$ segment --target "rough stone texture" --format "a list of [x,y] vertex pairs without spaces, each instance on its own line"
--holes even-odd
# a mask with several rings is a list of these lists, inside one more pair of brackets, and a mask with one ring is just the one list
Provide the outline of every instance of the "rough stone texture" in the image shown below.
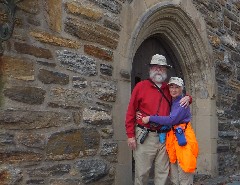
[[37,47],[23,43],[15,42],[17,43],[14,43],[15,50],[20,53],[25,54],[33,55],[34,56],[39,58],[43,58],[50,59],[52,58],[52,56],[51,52],[47,49]]
[[62,24],[62,1],[60,0],[50,0],[46,1],[48,16],[48,22],[50,29],[56,32],[61,32]]
[[34,66],[33,62],[32,62],[27,59],[18,58],[14,58],[9,56],[3,56],[2,58],[1,65],[0,65],[3,77],[5,76],[9,78],[14,78],[16,79],[29,81],[30,80],[34,80]]
[[7,110],[5,111],[1,111],[0,114],[0,129],[15,129],[13,130],[19,129],[23,130],[36,129],[53,127],[64,126],[70,122],[71,122],[71,118],[68,114],[59,112],[43,111],[34,111],[14,110]]
[[87,86],[87,80],[85,78],[76,76],[73,76],[72,81],[74,89],[75,88],[86,88]]
[[72,18],[68,18],[66,22],[65,23],[65,31],[70,34],[79,38],[80,39],[92,42],[95,42],[112,49],[116,49],[118,43],[119,35],[115,33],[110,30],[103,27],[99,25],[88,24],[82,21]]
[[69,89],[57,88],[55,88],[51,90],[50,95],[50,100],[48,104],[49,106],[54,107],[60,107],[68,109],[71,108],[80,108],[84,107],[85,104],[93,102],[92,101],[92,95],[90,92],[82,90],[80,91]]
[[73,178],[69,179],[51,179],[50,181],[50,185],[82,185],[81,180],[77,179],[71,179]]
[[7,165],[6,167],[6,165],[2,165],[0,168],[0,184],[3,185],[14,185],[18,183],[22,178],[23,176],[22,172],[20,168],[16,168],[12,166]]
[[70,159],[74,159],[78,157],[81,151],[82,155],[86,155],[86,151],[90,149],[96,150],[99,146],[99,140],[100,136],[98,132],[96,130],[92,129],[88,129],[82,128],[84,129],[74,130],[68,130],[64,132],[56,133],[50,136],[49,140],[47,144],[47,154],[49,159],[57,160]]
[[65,85],[69,83],[69,76],[63,73],[56,72],[43,69],[40,69],[39,72],[38,77],[41,82],[45,84],[56,84]]
[[84,48],[84,52],[89,55],[93,56],[102,60],[111,61],[113,61],[113,52],[110,50],[104,48],[100,48],[92,45],[85,45]]
[[15,144],[14,143],[14,135],[13,134],[5,133],[0,133],[0,146],[3,145]]
[[107,164],[102,160],[93,159],[91,160],[80,160],[77,162],[76,163],[75,168],[80,171],[81,175],[82,178],[85,183],[88,183],[96,181],[102,178],[108,174],[109,170]]
[[105,75],[110,76],[112,76],[113,67],[111,65],[107,64],[100,64],[100,72]]
[[104,142],[102,145],[100,153],[102,156],[106,156],[112,154],[116,155],[118,151],[118,148],[117,143],[108,143]]
[[45,185],[46,184],[44,179],[29,179],[31,180],[27,180],[26,183],[28,185]]
[[17,7],[26,12],[31,14],[35,14],[39,13],[40,9],[38,2],[38,0],[32,0],[30,1],[24,1],[17,3]]
[[36,39],[41,42],[46,43],[51,45],[64,47],[73,48],[77,49],[80,48],[80,43],[77,41],[75,41],[61,37],[57,37],[48,33],[40,31],[32,31],[31,30],[30,35]]
[[19,143],[26,146],[31,148],[35,148],[44,149],[46,141],[46,139],[44,135],[42,134],[40,134],[32,132],[26,132],[18,134],[16,138],[18,143]]
[[93,2],[94,2],[99,5],[99,6],[108,10],[112,12],[117,14],[120,13],[120,12],[122,8],[121,4],[119,3],[115,0],[89,0]]
[[103,16],[103,12],[102,11],[98,9],[94,9],[94,7],[93,6],[85,5],[85,6],[81,4],[74,3],[70,2],[72,3],[67,3],[65,4],[67,11],[71,13],[71,14],[83,16],[81,17],[91,20],[96,21],[100,20]]
[[97,74],[97,70],[96,61],[86,56],[75,53],[65,50],[61,51],[57,51],[57,58],[60,62],[62,65],[67,67],[67,69],[85,76],[96,76]]
[[10,163],[8,164],[16,163],[29,162],[34,161],[38,161],[42,160],[43,156],[41,155],[43,154],[37,153],[26,151],[10,150],[8,151],[0,151],[0,162],[1,164],[5,164]]
[[100,108],[96,107],[94,107],[88,109],[87,108],[83,110],[83,121],[90,124],[97,125],[103,125],[110,124],[112,123],[112,119],[111,115],[106,112]]
[[21,102],[28,104],[34,105],[32,104],[38,104],[38,105],[43,103],[45,97],[46,91],[40,88],[36,87],[28,87],[16,86],[14,87],[8,88],[4,90],[4,95],[9,98],[16,101]]
[[27,172],[30,177],[43,177],[54,176],[58,176],[60,177],[64,175],[69,173],[71,168],[72,167],[68,164],[58,164],[50,166],[46,166],[39,168],[29,169]]
[[113,82],[106,82],[94,81],[90,83],[92,84],[91,85],[96,96],[101,100],[109,102],[114,102],[116,100],[116,96],[117,88],[115,83]]
[[103,23],[104,26],[111,29],[115,31],[119,31],[118,32],[121,30],[121,26],[118,24],[117,24],[110,20],[106,19],[105,19]]
[[103,139],[108,139],[112,138],[113,134],[113,132],[114,132],[112,127],[110,126],[106,126],[108,127],[103,128],[100,130],[100,134]]

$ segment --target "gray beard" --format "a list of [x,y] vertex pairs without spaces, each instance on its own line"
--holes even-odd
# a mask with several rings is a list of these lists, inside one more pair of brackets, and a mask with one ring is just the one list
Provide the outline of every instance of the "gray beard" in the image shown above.
[[154,71],[150,71],[150,78],[156,83],[160,83],[164,82],[167,78],[167,74],[165,73],[159,74],[158,72]]

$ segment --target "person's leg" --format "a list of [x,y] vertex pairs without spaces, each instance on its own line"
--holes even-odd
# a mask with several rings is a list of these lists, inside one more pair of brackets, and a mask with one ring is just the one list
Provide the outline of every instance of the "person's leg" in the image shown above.
[[193,185],[193,173],[187,173],[183,171],[179,165],[178,164],[179,175],[179,179],[180,185]]
[[171,163],[170,166],[170,178],[171,182],[175,185],[179,185],[179,174],[178,167],[178,163],[177,162],[175,163]]
[[164,185],[166,184],[169,173],[169,158],[166,149],[165,144],[160,144],[158,141],[158,151],[155,160],[155,169],[154,173],[155,173],[154,183],[157,185]]
[[[147,185],[148,183],[148,179],[150,171],[152,165],[157,152],[157,148],[156,143],[157,143],[155,133],[153,133],[149,132],[148,136],[142,145],[139,142],[140,138],[137,139],[137,148],[134,153],[135,163],[135,185]],[[138,136],[142,129],[138,128],[136,130],[136,136]]]

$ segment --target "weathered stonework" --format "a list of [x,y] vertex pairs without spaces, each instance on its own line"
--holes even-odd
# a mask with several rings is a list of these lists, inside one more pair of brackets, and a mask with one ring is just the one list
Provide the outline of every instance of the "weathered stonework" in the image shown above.
[[96,21],[100,20],[103,16],[103,15],[102,11],[94,9],[94,7],[92,6],[85,6],[81,4],[73,3],[66,3],[66,6],[65,4],[67,11],[68,11],[72,14],[77,15],[79,15],[87,19],[91,20]]
[[60,0],[49,0],[47,1],[46,2],[47,9],[48,15],[48,20],[49,18],[48,22],[50,29],[56,32],[61,32],[62,26],[62,1]]
[[51,99],[48,104],[51,107],[60,107],[68,109],[69,108],[73,108],[78,109],[84,107],[85,104],[93,102],[92,101],[92,95],[90,92],[81,90],[82,91],[75,91],[77,90],[59,88],[55,88],[51,90],[50,95],[50,99]]
[[75,168],[80,171],[82,175],[81,176],[84,182],[87,183],[93,182],[98,180],[102,178],[108,174],[109,169],[106,163],[102,160],[78,160],[80,161],[76,162]]
[[[240,3],[235,0],[195,0],[191,1],[181,0],[177,1],[137,0],[84,0],[80,1],[64,0],[34,0],[30,1],[24,0],[17,3],[15,23],[12,37],[8,40],[3,42],[4,53],[0,55],[0,148],[0,184],[10,184],[83,185],[88,184],[95,185],[132,184],[132,165],[131,152],[126,149],[126,137],[124,129],[124,116],[131,91],[131,87],[134,83],[133,69],[142,69],[139,63],[134,66],[134,57],[140,45],[150,37],[160,41],[163,48],[177,48],[167,53],[178,62],[175,67],[177,73],[181,67],[187,90],[193,97],[192,109],[193,121],[200,143],[199,165],[197,171],[197,176],[210,178],[212,169],[222,175],[238,173],[240,157],[239,133],[240,125],[239,121],[240,99]],[[7,17],[6,13],[0,12],[0,22],[7,22]],[[141,53],[144,59],[153,51],[148,48]],[[218,165],[214,163],[218,157]],[[198,173],[199,169],[205,173]]]
[[92,82],[91,83],[91,87],[92,87],[94,92],[96,96],[97,97],[101,100],[109,102],[114,102],[116,99],[117,86],[116,85],[114,82],[106,82],[94,81]]
[[65,31],[70,34],[80,39],[92,42],[95,42],[104,46],[108,47],[112,49],[116,49],[118,43],[119,35],[115,33],[110,30],[105,28],[100,25],[94,25],[86,23],[82,21],[78,21],[77,19],[70,18],[69,17],[65,23]]
[[66,38],[61,37],[57,37],[48,33],[40,31],[32,31],[31,30],[30,35],[39,41],[45,43],[52,45],[58,46],[72,48],[76,48],[74,49],[80,48],[80,43],[76,41],[71,40]]
[[44,69],[40,69],[39,72],[38,77],[41,82],[45,84],[56,84],[65,85],[69,83],[69,76],[63,73],[56,72],[50,71]]
[[50,59],[52,58],[52,56],[51,52],[47,49],[35,47],[34,46],[22,43],[20,43],[16,42],[15,44],[14,42],[14,47],[16,51],[23,54],[27,54],[32,55],[36,57]]
[[78,157],[79,157],[80,151],[85,155],[86,155],[86,151],[90,149],[97,149],[99,146],[99,134],[96,130],[90,129],[80,129],[78,130],[69,130],[64,132],[56,133],[55,133],[49,138],[46,149],[47,149],[47,155],[49,159],[56,160],[61,160],[68,159],[66,160],[74,159]]
[[83,110],[83,121],[90,124],[97,125],[102,125],[111,124],[112,122],[112,120],[111,115],[110,115],[106,112],[101,109],[97,108],[93,108],[87,109],[87,108]]
[[1,121],[0,128],[3,129],[15,130],[19,129],[22,130],[37,129],[54,127],[58,127],[63,126],[71,122],[71,118],[68,114],[59,112],[45,111],[37,111],[11,110],[7,110],[5,111],[1,111],[0,114],[0,123]]
[[40,9],[39,5],[38,0],[33,0],[31,1],[23,1],[18,4],[17,3],[18,8],[19,8],[24,11],[28,13],[35,14],[39,13]]
[[8,56],[3,56],[2,58],[1,65],[1,69],[2,73],[1,74],[3,77],[12,78],[29,81],[30,80],[34,80],[34,63],[31,61],[27,59],[21,58],[15,58]]
[[93,56],[102,60],[111,61],[113,61],[113,53],[112,51],[107,49],[101,48],[91,45],[85,45],[84,48],[84,52],[89,55]]
[[16,101],[21,102],[28,104],[38,104],[38,105],[43,103],[45,96],[46,91],[40,88],[36,87],[28,87],[17,86],[9,88],[8,88],[3,91],[4,95],[9,98]]
[[66,66],[68,70],[79,73],[79,74],[89,76],[96,76],[97,74],[96,62],[95,60],[84,55],[80,55],[76,53],[73,53],[69,51],[65,50],[61,51],[57,51],[57,58],[63,66]]

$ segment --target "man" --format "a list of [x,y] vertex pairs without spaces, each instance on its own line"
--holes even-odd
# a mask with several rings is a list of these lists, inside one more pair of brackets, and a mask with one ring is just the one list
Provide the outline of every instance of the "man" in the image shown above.
[[[136,112],[139,111],[144,116],[155,115],[164,116],[168,116],[170,111],[171,103],[171,96],[169,90],[165,81],[167,77],[167,69],[172,67],[167,64],[166,58],[161,55],[157,54],[152,57],[150,65],[150,79],[141,81],[137,84],[133,90],[130,100],[126,116],[126,120],[125,124],[126,128],[126,132],[128,139],[128,145],[131,149],[135,151],[134,155],[135,161],[135,185],[147,185],[150,170],[154,161],[154,183],[157,185],[163,185],[166,183],[169,171],[169,159],[166,150],[165,143],[161,144],[159,141],[160,125],[156,126],[149,124],[144,124],[141,119],[136,120]],[[190,99],[188,95],[182,99],[181,103],[183,106],[188,105]]]

